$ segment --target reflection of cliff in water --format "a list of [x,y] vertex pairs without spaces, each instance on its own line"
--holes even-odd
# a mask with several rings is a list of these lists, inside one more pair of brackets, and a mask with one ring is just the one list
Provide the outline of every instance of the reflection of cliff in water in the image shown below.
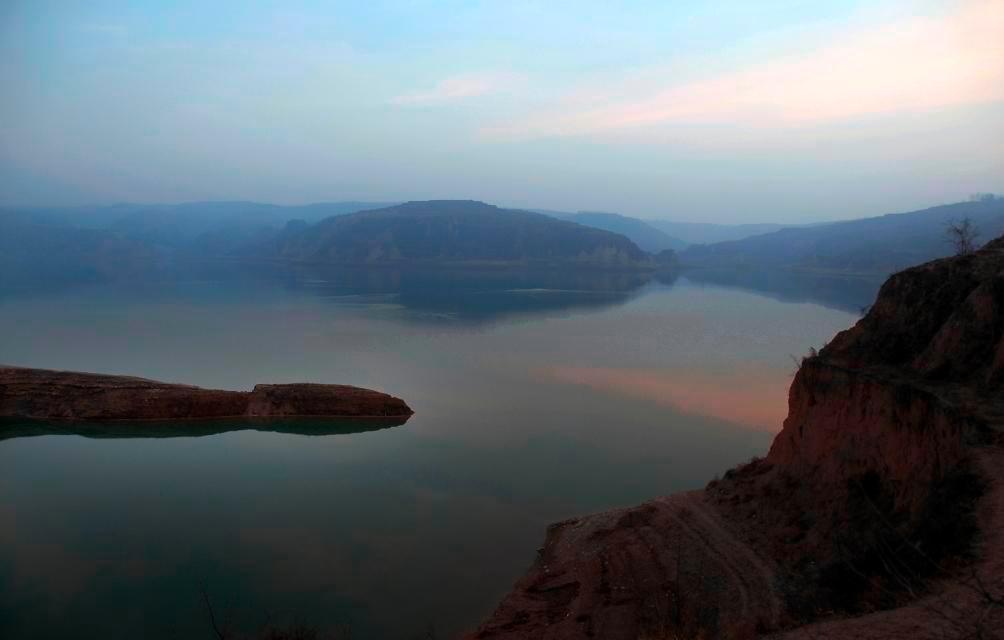
[[408,322],[481,325],[514,318],[551,315],[574,311],[600,310],[624,304],[636,296],[645,284],[652,280],[651,273],[585,270],[441,269],[322,268],[302,266],[288,269],[284,275],[285,284],[291,288],[308,291],[335,302],[369,304],[382,302],[401,306],[408,312],[402,317]]
[[241,418],[217,420],[81,422],[75,421],[38,421],[19,419],[0,419],[0,441],[15,438],[48,435],[76,435],[89,438],[104,439],[195,437],[214,435],[235,431],[250,430],[310,436],[344,435],[378,430],[404,425],[411,416],[394,418],[341,419],[295,418]]
[[874,302],[882,280],[868,277],[846,276],[784,270],[693,269],[685,271],[685,279],[699,285],[710,285],[754,292],[782,302],[814,303],[833,309],[855,313],[860,313]]

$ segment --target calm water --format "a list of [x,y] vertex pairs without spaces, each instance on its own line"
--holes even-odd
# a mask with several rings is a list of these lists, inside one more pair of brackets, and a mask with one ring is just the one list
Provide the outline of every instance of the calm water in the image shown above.
[[772,275],[698,273],[662,281],[627,275],[400,273],[389,271],[290,271],[247,275],[234,267],[150,276],[136,282],[91,285],[28,295],[0,294],[0,363],[127,374],[240,390],[259,382],[317,381],[374,387],[406,398],[417,414],[403,426],[356,432],[347,424],[313,434],[244,430],[166,438],[134,437],[127,427],[101,438],[8,426],[0,439],[0,638],[211,638],[201,591],[236,629],[252,634],[264,621],[305,623],[326,630],[349,624],[353,638],[414,638],[433,626],[441,638],[475,625],[528,566],[549,522],[703,485],[718,472],[765,451],[785,412],[793,355],[801,354],[854,322],[875,291],[873,283]]

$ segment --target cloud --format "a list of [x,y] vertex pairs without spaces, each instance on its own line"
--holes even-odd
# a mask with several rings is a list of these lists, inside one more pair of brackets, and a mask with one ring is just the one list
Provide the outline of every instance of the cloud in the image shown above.
[[391,103],[399,105],[422,106],[446,104],[471,98],[513,90],[521,81],[521,77],[517,74],[501,72],[482,72],[459,74],[443,79],[430,90],[402,95],[392,98]]
[[576,93],[587,98],[576,102],[575,96],[564,96],[560,103],[535,114],[482,131],[491,138],[524,138],[586,135],[645,130],[667,125],[721,124],[755,128],[812,125],[875,115],[929,111],[956,106],[1004,101],[1004,3],[1000,0],[972,0],[952,12],[935,17],[913,17],[880,26],[846,32],[804,54],[763,61],[704,80],[677,82],[671,73],[652,70],[644,74],[645,82],[634,80],[615,87],[597,85]]

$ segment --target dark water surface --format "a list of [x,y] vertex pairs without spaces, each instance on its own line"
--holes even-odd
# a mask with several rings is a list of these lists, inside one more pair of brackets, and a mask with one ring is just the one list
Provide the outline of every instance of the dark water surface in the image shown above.
[[266,622],[307,624],[326,631],[348,624],[353,639],[418,637],[431,627],[443,638],[476,624],[528,566],[549,522],[702,485],[729,466],[764,453],[785,412],[792,360],[854,322],[875,293],[873,282],[701,273],[657,280],[631,274],[488,273],[296,270],[250,276],[237,267],[192,271],[147,280],[0,296],[0,363],[134,375],[229,389],[246,389],[258,382],[348,382],[405,397],[417,414],[401,427],[265,428],[253,424],[181,431],[177,437],[136,429],[0,426],[0,638],[212,638],[201,591],[209,593],[217,615],[248,635]]

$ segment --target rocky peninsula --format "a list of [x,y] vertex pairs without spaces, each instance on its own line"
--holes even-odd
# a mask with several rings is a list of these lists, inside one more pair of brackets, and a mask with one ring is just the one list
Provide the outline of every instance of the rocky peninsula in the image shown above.
[[1004,626],[1004,237],[971,254],[934,261],[893,275],[883,286],[874,305],[858,323],[803,359],[790,388],[788,415],[767,456],[739,466],[700,490],[652,500],[641,505],[552,524],[533,566],[482,625],[467,638],[506,640],[733,638],[997,638]]
[[414,413],[403,400],[381,392],[345,385],[311,384],[258,384],[250,392],[207,389],[189,385],[167,383],[133,377],[0,366],[0,418],[52,419],[94,421],[122,420],[139,421],[174,421],[231,418],[305,417],[342,418],[405,418]]

